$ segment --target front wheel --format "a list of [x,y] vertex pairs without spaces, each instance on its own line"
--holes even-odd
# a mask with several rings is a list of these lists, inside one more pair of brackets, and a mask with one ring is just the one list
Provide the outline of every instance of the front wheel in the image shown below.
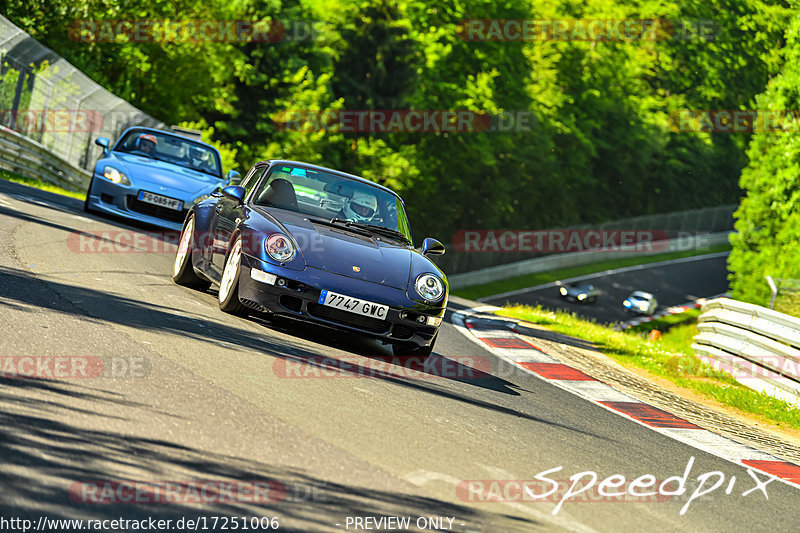
[[201,278],[195,273],[192,262],[192,258],[194,247],[194,223],[193,216],[190,215],[181,234],[177,251],[173,267],[173,279],[176,284],[199,289],[206,289],[211,285],[208,281]]
[[392,347],[394,355],[398,357],[403,356],[416,356],[426,358],[430,356],[432,352],[438,336],[438,329],[429,345],[424,347],[420,347],[414,344],[410,343],[393,344]]
[[241,268],[242,250],[241,238],[237,236],[228,253],[219,289],[218,297],[220,309],[225,312],[236,315],[245,315],[248,309],[239,301],[239,277]]

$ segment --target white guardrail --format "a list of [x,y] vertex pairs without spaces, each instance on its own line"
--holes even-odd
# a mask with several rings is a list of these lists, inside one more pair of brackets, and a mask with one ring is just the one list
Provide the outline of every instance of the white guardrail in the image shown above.
[[800,319],[759,306],[725,298],[708,300],[703,306],[692,348],[699,358],[716,369],[728,373],[745,386],[795,404],[800,404]]
[[0,125],[0,168],[32,178],[36,178],[72,191],[87,192],[91,178],[91,172],[74,165],[55,155],[44,146],[19,133]]

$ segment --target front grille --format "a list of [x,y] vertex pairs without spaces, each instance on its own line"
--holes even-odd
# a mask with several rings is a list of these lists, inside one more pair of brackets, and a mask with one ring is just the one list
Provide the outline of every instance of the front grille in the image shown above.
[[181,223],[185,220],[187,210],[178,211],[160,206],[155,205],[140,201],[134,196],[127,196],[127,205],[128,209],[135,212],[169,221]]
[[413,337],[416,331],[413,327],[407,325],[401,324],[395,324],[392,331],[392,337],[399,339],[409,339]]
[[266,312],[268,310],[267,309],[258,303],[252,300],[246,299],[241,299],[242,304],[255,310],[262,312]]
[[300,313],[302,309],[302,300],[298,297],[286,295],[281,295],[279,299],[279,304],[286,309],[292,312]]
[[307,306],[308,313],[317,318],[353,327],[374,333],[385,334],[390,329],[390,323],[387,321],[364,316],[315,303],[309,303]]
[[113,197],[109,194],[101,193],[101,201],[105,203],[112,204],[114,203]]

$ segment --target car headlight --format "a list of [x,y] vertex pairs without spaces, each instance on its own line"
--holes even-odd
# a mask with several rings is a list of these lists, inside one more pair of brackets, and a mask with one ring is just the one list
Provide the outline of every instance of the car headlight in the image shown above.
[[126,175],[117,169],[111,166],[105,166],[103,176],[114,183],[124,185],[130,185],[130,181]]
[[209,194],[204,194],[200,196],[199,196],[193,200],[193,204],[196,204],[212,197],[211,193],[207,193]]
[[444,295],[444,282],[436,276],[432,274],[422,274],[417,279],[415,283],[416,292],[424,299],[429,302],[436,302],[442,299]]
[[566,296],[568,292],[566,288],[564,287],[559,288],[561,295]]
[[587,298],[587,295],[584,293],[580,294],[579,294],[577,298],[581,301]]
[[627,299],[623,301],[623,306],[629,308],[631,307],[631,302]]
[[295,249],[290,239],[286,236],[280,233],[275,233],[268,238],[265,242],[265,251],[271,258],[279,262],[285,262],[293,258],[295,254]]

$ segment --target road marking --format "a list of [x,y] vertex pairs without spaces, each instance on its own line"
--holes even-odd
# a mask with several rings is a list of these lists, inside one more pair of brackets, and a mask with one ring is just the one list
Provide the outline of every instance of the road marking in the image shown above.
[[556,287],[558,282],[564,284],[589,280],[594,278],[647,269],[695,261],[712,259],[729,255],[731,252],[720,252],[709,254],[675,259],[657,262],[618,268],[551,282],[523,289],[516,290],[480,298],[476,301],[481,302],[538,291],[544,289]]
[[[532,506],[510,501],[498,501],[498,503],[505,505],[530,516],[534,517],[539,521],[554,524],[569,530],[584,533],[595,533],[596,530],[576,520],[568,513],[562,510],[556,516],[549,512],[545,513]],[[457,487],[462,481],[450,475],[442,473],[429,471],[420,469],[409,473],[403,476],[404,479],[417,486],[423,486],[429,483],[439,481]],[[540,502],[539,505],[546,506],[551,509],[555,507],[555,504],[549,505],[544,502]]]

